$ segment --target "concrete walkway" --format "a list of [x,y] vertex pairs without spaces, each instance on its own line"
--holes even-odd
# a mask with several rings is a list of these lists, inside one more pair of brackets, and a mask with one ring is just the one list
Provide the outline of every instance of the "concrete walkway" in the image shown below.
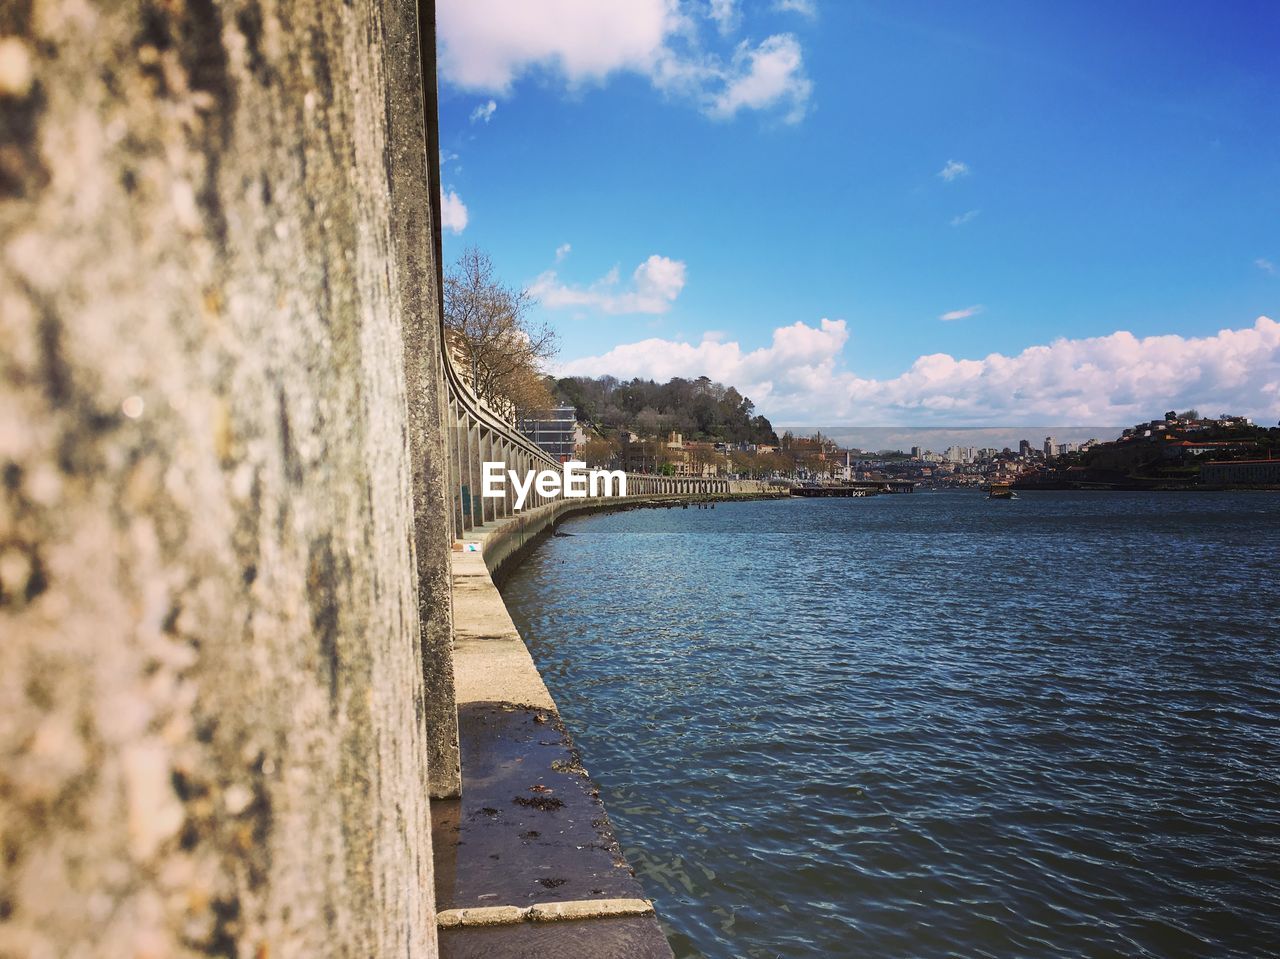
[[432,802],[433,838],[441,956],[445,959],[555,956],[559,959],[671,959],[672,954],[648,900],[621,853],[605,810],[550,696],[492,581],[490,570],[555,522],[567,504],[558,503],[467,533],[466,550],[453,553],[455,664],[463,786],[462,800]]

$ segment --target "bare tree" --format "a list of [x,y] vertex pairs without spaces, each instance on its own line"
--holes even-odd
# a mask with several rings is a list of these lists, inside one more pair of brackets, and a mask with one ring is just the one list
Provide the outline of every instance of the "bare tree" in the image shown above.
[[557,352],[556,334],[548,326],[531,322],[527,313],[534,304],[527,291],[506,287],[496,279],[490,257],[475,247],[468,247],[446,273],[444,283],[445,324],[461,335],[474,390],[482,400],[503,402],[524,410],[550,399],[541,379],[541,366]]
[[712,468],[710,475],[717,475],[720,467],[725,463],[726,458],[707,442],[688,445],[688,461],[691,474],[699,476],[707,474],[708,468]]
[[494,384],[494,392],[499,399],[508,402],[516,410],[530,412],[550,410],[556,404],[556,400],[545,379],[533,366],[522,365],[510,373],[496,378]]
[[730,462],[733,472],[746,475],[750,477],[755,475],[760,470],[758,454],[747,451],[733,450],[730,453]]
[[635,429],[642,437],[654,437],[665,439],[667,433],[671,427],[671,417],[665,414],[660,413],[652,407],[646,407],[635,416]]
[[581,449],[581,458],[591,467],[609,467],[619,458],[619,445],[616,440],[612,440],[602,437],[596,436],[589,439]]

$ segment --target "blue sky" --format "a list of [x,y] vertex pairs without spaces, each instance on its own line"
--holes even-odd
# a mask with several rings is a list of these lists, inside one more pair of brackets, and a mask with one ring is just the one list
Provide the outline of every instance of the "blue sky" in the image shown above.
[[508,283],[532,287],[561,340],[563,372],[711,376],[741,387],[777,422],[907,425],[1039,422],[1124,423],[1182,404],[1242,411],[1273,422],[1280,413],[1280,235],[1280,7],[1273,3],[905,3],[809,0],[747,1],[439,0],[442,140],[447,260],[472,243],[487,251]]

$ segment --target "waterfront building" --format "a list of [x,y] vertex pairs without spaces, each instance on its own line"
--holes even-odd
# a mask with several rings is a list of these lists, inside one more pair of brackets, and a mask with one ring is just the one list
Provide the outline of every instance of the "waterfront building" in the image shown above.
[[674,474],[681,476],[690,475],[691,449],[685,444],[681,432],[671,431],[665,443],[665,451],[664,462],[669,464]]
[[1049,459],[1054,458],[1055,452],[1055,444],[1052,436],[1047,436],[1044,441],[1043,450],[1044,458]]
[[623,436],[619,458],[623,468],[626,472],[643,473],[649,474],[657,472],[659,460],[659,443],[655,440],[641,440],[634,434],[629,433]]
[[576,411],[573,405],[562,405],[546,410],[532,411],[519,417],[518,428],[549,455],[562,462],[573,458],[577,444],[576,435]]
[[1201,467],[1200,478],[1201,484],[1212,485],[1280,485],[1280,458],[1229,461],[1212,461]]

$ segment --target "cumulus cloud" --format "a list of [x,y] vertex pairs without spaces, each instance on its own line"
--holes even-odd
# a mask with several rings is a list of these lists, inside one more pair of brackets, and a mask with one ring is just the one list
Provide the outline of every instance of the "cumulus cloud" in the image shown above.
[[738,342],[706,338],[696,344],[656,338],[617,347],[607,353],[561,364],[561,375],[645,376],[660,379],[705,375],[736,386],[776,422],[875,425],[1001,425],[1032,422],[1133,423],[1171,407],[1238,412],[1266,421],[1280,417],[1280,323],[1261,316],[1253,326],[1199,338],[1169,335],[1140,338],[1123,331],[1100,337],[1057,340],[1008,356],[996,352],[980,359],[959,359],[943,353],[920,356],[900,375],[886,379],[862,378],[841,366],[848,333],[844,320],[822,319],[816,328],[800,322],[775,330],[768,346],[745,351]]
[[685,285],[686,263],[656,254],[651,256],[634,269],[629,289],[619,289],[620,276],[617,267],[588,287],[573,286],[561,282],[554,270],[543,272],[530,287],[530,294],[544,306],[553,309],[573,307],[584,307],[608,314],[662,314],[668,311]]
[[[802,118],[813,86],[805,75],[800,45],[790,34],[771,35],[756,45],[743,41],[727,60],[702,48],[695,22],[682,13],[677,0],[630,0],[608,3],[590,0],[450,0],[439,5],[440,69],[447,82],[466,90],[507,96],[518,78],[534,71],[559,76],[572,87],[604,82],[613,72],[626,71],[644,75],[661,92],[693,101],[708,116],[727,119],[742,110],[784,109],[788,123]],[[711,0],[707,13],[724,35],[736,28],[741,14],[734,0]]]
[[954,217],[950,220],[950,226],[957,227],[963,225],[973,220],[979,215],[981,211],[977,209],[973,209],[965,212]]
[[939,316],[939,319],[943,321],[955,321],[968,318],[983,312],[984,308],[981,304],[976,304],[968,307],[947,312]]
[[629,0],[625,3],[601,3],[596,0],[545,0],[536,4],[520,0],[453,0],[439,4],[436,20],[441,41],[440,64],[446,79],[462,88],[507,93],[516,77],[535,66],[546,66],[559,72],[572,83],[597,82],[616,70],[649,70],[667,38],[682,22],[675,4],[669,0]]
[[801,48],[793,35],[784,34],[770,37],[753,50],[745,40],[735,51],[730,77],[724,88],[712,101],[711,115],[724,118],[733,117],[741,108],[761,109],[780,104],[787,106],[786,121],[793,123],[803,118],[812,88],[811,83],[804,74]]
[[466,228],[468,221],[468,209],[456,192],[451,190],[446,193],[442,189],[441,202],[441,227],[458,235]]
[[477,106],[470,115],[470,122],[474,124],[480,120],[487,124],[491,119],[497,108],[497,104],[495,100],[491,99],[486,102]]
[[1254,261],[1255,266],[1267,274],[1274,276],[1278,274],[1277,266],[1271,261],[1265,258],[1259,258]]
[[571,251],[571,244],[566,242],[557,247],[555,251],[555,261],[558,263],[562,261]]
[[951,182],[958,178],[969,175],[971,171],[968,165],[963,162],[949,159],[937,175],[946,181]]

